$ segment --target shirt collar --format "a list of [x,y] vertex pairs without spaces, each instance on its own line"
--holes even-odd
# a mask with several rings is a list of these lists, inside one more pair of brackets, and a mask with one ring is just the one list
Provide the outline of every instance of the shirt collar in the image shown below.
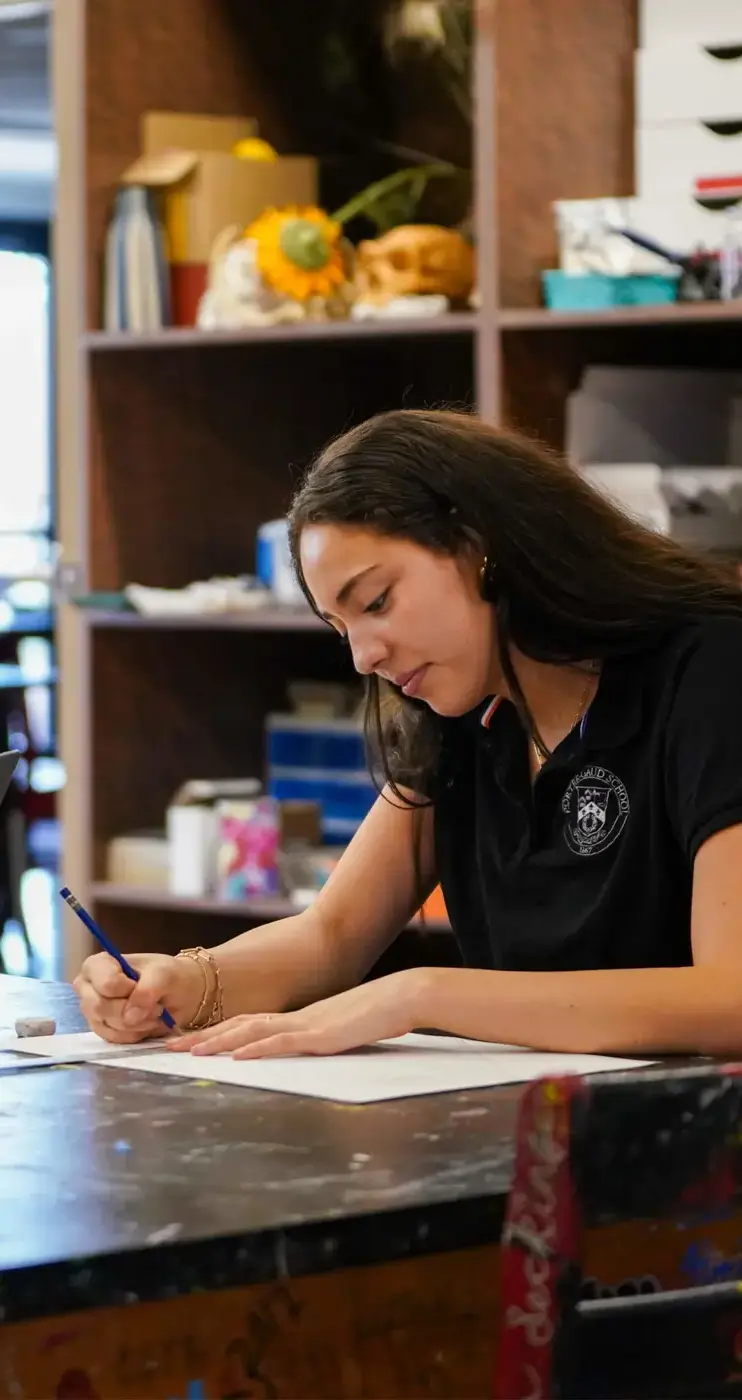
[[[589,749],[619,746],[631,737],[640,728],[643,712],[643,702],[651,653],[641,652],[608,659],[603,663],[597,691],[580,724],[580,737]],[[486,701],[479,711],[479,723],[486,731],[490,728],[493,718],[505,698],[496,694]]]
[[496,695],[486,702],[480,714],[479,721],[483,728],[488,729],[494,715],[502,701],[503,697]]
[[629,740],[641,726],[644,709],[644,701],[651,657],[646,651],[607,659],[603,662],[597,692],[585,715],[581,736],[588,750],[617,747]]

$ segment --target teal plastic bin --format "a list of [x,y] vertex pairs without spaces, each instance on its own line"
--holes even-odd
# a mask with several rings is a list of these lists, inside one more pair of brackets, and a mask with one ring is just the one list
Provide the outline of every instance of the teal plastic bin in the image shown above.
[[542,275],[545,305],[550,309],[557,311],[595,311],[630,305],[658,305],[674,302],[677,298],[679,276],[675,273],[634,275],[623,277],[599,273],[571,274],[558,270],[547,270]]

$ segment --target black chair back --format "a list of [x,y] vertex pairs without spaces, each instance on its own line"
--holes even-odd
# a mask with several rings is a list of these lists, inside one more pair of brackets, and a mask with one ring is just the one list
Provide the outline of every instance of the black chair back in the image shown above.
[[592,1300],[584,1298],[582,1264],[585,1232],[598,1226],[673,1220],[680,1229],[735,1212],[742,1203],[742,1065],[666,1072],[651,1070],[619,1075],[537,1081],[525,1091],[519,1114],[515,1176],[508,1204],[503,1238],[501,1308],[494,1400],[670,1400],[742,1397],[742,1284],[733,1281],[655,1294]]

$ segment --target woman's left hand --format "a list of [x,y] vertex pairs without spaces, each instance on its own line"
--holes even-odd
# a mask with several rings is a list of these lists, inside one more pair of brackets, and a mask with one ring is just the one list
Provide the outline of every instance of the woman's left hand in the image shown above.
[[308,1055],[333,1055],[384,1039],[401,1036],[420,1024],[418,1008],[422,978],[420,969],[412,969],[380,978],[296,1011],[274,1014],[239,1015],[201,1032],[187,1033],[168,1042],[169,1049],[203,1055],[229,1054],[236,1059],[245,1059]]

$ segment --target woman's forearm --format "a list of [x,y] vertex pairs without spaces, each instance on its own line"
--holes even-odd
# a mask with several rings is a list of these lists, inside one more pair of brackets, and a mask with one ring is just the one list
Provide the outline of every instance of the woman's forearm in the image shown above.
[[245,932],[211,950],[220,972],[225,1017],[248,1013],[263,1013],[283,1011],[300,1007],[343,990],[353,983],[355,969],[343,965],[345,961],[325,925],[310,909],[296,915]]
[[707,965],[685,968],[629,969],[544,973],[431,968],[421,969],[415,1023],[466,1037],[559,1052],[621,1054],[693,1053],[736,1056],[742,1053],[742,965]]

